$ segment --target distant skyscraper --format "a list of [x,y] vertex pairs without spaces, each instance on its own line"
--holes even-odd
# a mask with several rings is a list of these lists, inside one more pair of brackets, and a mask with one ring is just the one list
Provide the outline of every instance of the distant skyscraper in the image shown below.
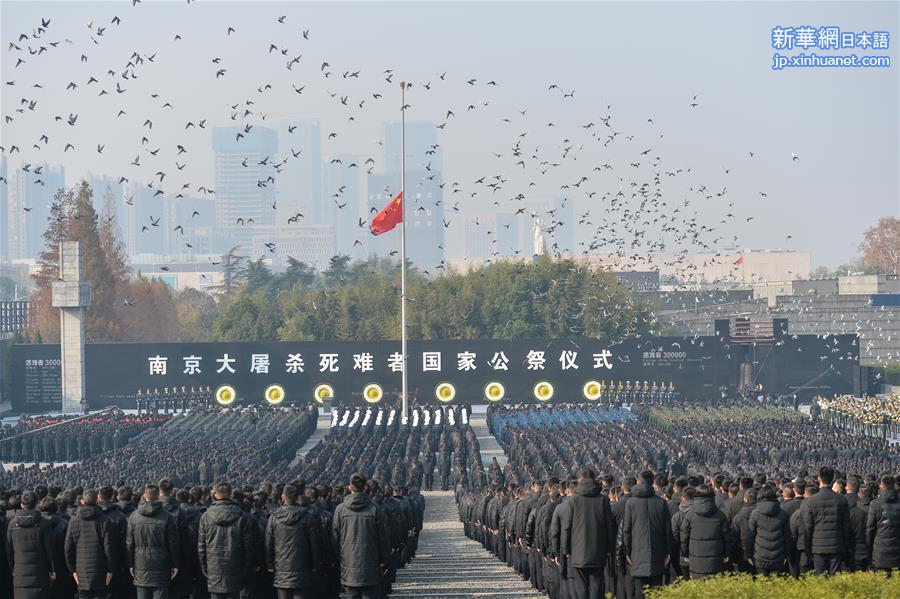
[[125,212],[124,195],[124,190],[123,186],[117,179],[103,175],[99,175],[89,174],[85,179],[91,187],[93,204],[94,208],[98,215],[102,215],[108,212],[115,214],[118,219],[122,218]]
[[8,247],[9,232],[8,227],[9,220],[8,218],[9,204],[7,174],[7,161],[5,156],[0,156],[0,264],[7,262],[9,258]]
[[[367,227],[359,227],[359,219],[366,217],[366,205],[362,203],[362,196],[360,188],[360,157],[344,154],[340,154],[323,161],[324,223],[334,226],[335,250],[337,254],[349,255],[353,258],[361,258],[365,256],[365,243],[369,234]],[[363,244],[354,244],[359,239]]]
[[[443,153],[437,139],[437,129],[434,123],[424,122],[407,122],[405,143],[406,165],[407,172],[417,171],[442,172]],[[383,125],[384,145],[384,173],[399,172],[401,168],[401,123],[387,123]]]
[[467,219],[465,223],[465,258],[493,258],[503,256],[514,256],[518,247],[518,221],[513,215],[506,213],[484,213]]
[[[188,256],[198,254],[207,254],[212,253],[211,240],[215,219],[215,209],[214,200],[206,198],[194,197],[182,197],[176,198],[166,197],[163,203],[164,215],[164,220],[168,225],[163,232],[163,246],[166,254],[173,256]],[[182,227],[176,230],[178,226]]]
[[165,239],[170,225],[165,216],[165,196],[157,193],[157,189],[143,184],[132,184],[129,194],[129,200],[132,204],[126,221],[128,225],[125,232],[126,246],[131,256],[146,254],[161,255],[166,253]]
[[278,156],[288,159],[278,177],[278,224],[285,224],[289,218],[301,212],[304,216],[299,220],[301,224],[321,224],[326,222],[323,211],[321,140],[319,119],[295,119],[279,121],[278,126]]
[[[432,275],[437,274],[433,269],[444,261],[443,191],[440,187],[441,182],[439,174],[432,179],[427,179],[435,173],[407,170],[406,178],[407,190],[405,211],[406,221],[406,257],[414,266],[429,270]],[[394,197],[400,192],[400,172],[372,175],[368,176],[368,215],[366,219],[370,222],[375,213],[371,209],[379,211]],[[399,227],[393,231],[377,236],[369,236],[368,253],[386,257],[400,248]],[[393,254],[394,259],[400,258],[398,254]]]
[[[261,257],[270,261],[273,268],[278,271],[284,271],[289,257],[311,266],[321,272],[328,267],[330,260],[335,254],[333,226],[327,225],[297,225],[291,224],[256,228],[251,244],[250,253],[251,260]],[[275,246],[265,246],[270,242]]]
[[278,161],[278,137],[275,130],[255,125],[248,133],[241,127],[222,127],[213,129],[213,149],[215,153],[215,212],[216,234],[219,239],[218,248],[223,251],[234,245],[240,245],[249,252],[253,226],[270,226],[276,224],[276,210],[272,208],[276,201],[275,169],[272,164]]
[[14,197],[9,215],[12,227],[11,235],[8,241],[11,245],[9,249],[11,258],[37,259],[44,247],[43,233],[47,230],[51,202],[58,190],[65,187],[65,175],[63,167],[51,167],[46,164],[32,165],[27,172],[21,168],[16,171],[16,187]]

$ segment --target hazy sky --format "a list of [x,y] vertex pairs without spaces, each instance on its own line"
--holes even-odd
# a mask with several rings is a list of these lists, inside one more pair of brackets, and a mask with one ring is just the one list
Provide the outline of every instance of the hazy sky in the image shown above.
[[[461,193],[445,195],[449,257],[462,253],[463,214],[515,211],[517,193],[532,199],[569,195],[578,213],[591,212],[591,225],[578,226],[576,240],[590,239],[605,208],[601,195],[682,168],[680,176],[662,178],[663,195],[673,207],[684,197],[725,242],[738,234],[740,247],[810,250],[814,264],[835,265],[852,257],[863,231],[881,216],[900,214],[898,2],[431,3],[179,2],[2,2],[2,115],[2,145],[22,148],[10,161],[63,163],[70,182],[88,171],[151,181],[172,194],[186,182],[213,187],[211,128],[231,124],[232,104],[255,113],[237,123],[262,124],[280,118],[321,118],[323,155],[346,152],[376,159],[376,173],[383,163],[379,140],[382,123],[399,119],[399,78],[412,81],[407,119],[449,124],[440,132],[446,186],[458,181]],[[892,67],[884,69],[771,69],[770,29],[775,26],[833,25],[848,31],[890,31]],[[132,69],[138,79],[120,77],[133,53],[152,58]],[[33,34],[43,18],[52,20],[41,38],[18,41],[20,33]],[[495,193],[476,180],[500,174],[503,188]],[[695,191],[701,186],[724,195],[707,199]],[[49,51],[31,56],[26,50],[44,45]],[[184,127],[206,118],[206,129]],[[609,130],[621,133],[604,147]],[[386,82],[384,70],[393,68],[394,80]],[[79,115],[74,126],[66,124],[70,113]],[[570,187],[584,175],[589,178],[577,189]],[[811,50],[823,55],[852,52]],[[142,167],[129,164],[140,153]],[[289,71],[285,64],[302,54]],[[155,172],[167,173],[161,185]],[[461,212],[448,210],[457,201]]]

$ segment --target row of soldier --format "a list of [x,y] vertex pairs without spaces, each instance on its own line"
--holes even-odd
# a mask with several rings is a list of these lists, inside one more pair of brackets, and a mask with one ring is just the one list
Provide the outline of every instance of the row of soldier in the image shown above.
[[615,484],[611,475],[598,480],[590,469],[582,470],[577,479],[533,481],[521,488],[515,484],[459,493],[460,516],[467,533],[539,590],[546,591],[552,599],[600,599],[606,591],[621,599],[643,597],[646,589],[686,578],[702,578],[727,571],[770,574],[833,573],[843,570],[891,570],[900,566],[900,505],[897,479],[891,475],[837,481],[835,469],[824,465],[813,479],[770,479],[764,473],[729,485],[721,475],[711,480],[693,476],[670,483],[666,477],[646,470]]
[[54,419],[31,419],[3,429],[0,441],[0,463],[42,462],[73,462],[87,459],[105,452],[122,448],[133,438],[149,428],[162,425],[168,418],[161,416],[134,416],[118,412],[99,416],[76,418],[65,421]]
[[212,402],[212,392],[210,387],[190,387],[189,390],[186,386],[174,387],[164,387],[162,391],[157,388],[144,390],[138,389],[135,395],[136,408],[139,414],[168,414],[183,413],[194,407],[203,406],[209,406]]
[[146,486],[135,496],[129,487],[62,490],[40,486],[20,494],[3,493],[6,510],[0,513],[0,595],[17,599],[59,597],[146,598],[181,597],[233,599],[245,592],[249,597],[298,599],[338,597],[342,585],[351,597],[376,597],[389,590],[395,571],[413,558],[424,512],[424,500],[418,493],[353,475],[347,486],[306,485],[301,479],[284,484],[234,489],[225,481],[208,488],[193,485],[177,491],[168,479]]

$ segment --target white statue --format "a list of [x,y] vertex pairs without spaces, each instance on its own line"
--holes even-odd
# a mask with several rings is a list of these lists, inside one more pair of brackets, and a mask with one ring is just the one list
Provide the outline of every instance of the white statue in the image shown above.
[[545,255],[547,250],[546,245],[546,241],[543,229],[542,230],[543,221],[536,217],[533,222],[533,239],[534,243],[533,252],[534,255]]

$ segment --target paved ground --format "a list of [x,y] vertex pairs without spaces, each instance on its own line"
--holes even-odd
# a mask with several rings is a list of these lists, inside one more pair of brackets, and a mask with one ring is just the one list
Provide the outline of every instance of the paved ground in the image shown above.
[[459,520],[453,492],[424,492],[426,499],[426,513],[416,556],[406,568],[399,571],[390,599],[434,599],[496,597],[504,598],[545,597],[532,589],[528,583],[523,581],[509,568],[475,542],[465,537],[462,524]]
[[507,457],[496,440],[488,431],[484,413],[475,412],[470,416],[469,423],[478,438],[483,464],[487,467],[493,457],[496,457],[501,468],[507,464]]
[[320,409],[316,429],[304,444],[298,450],[296,456],[289,466],[293,467],[300,462],[298,461],[305,457],[328,432],[331,424],[331,413],[326,413]]

